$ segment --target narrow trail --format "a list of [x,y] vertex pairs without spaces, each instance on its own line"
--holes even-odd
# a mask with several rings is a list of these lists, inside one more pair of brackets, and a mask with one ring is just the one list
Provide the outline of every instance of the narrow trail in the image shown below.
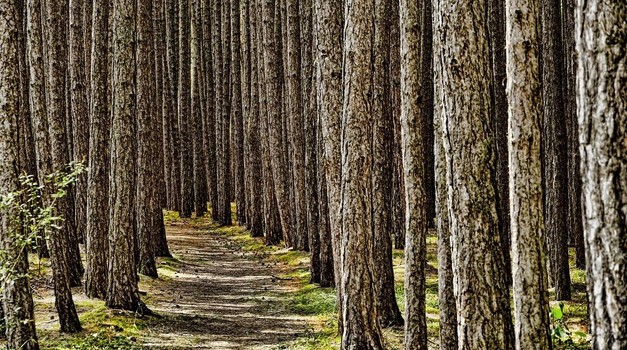
[[209,225],[194,226],[188,223],[177,222],[166,226],[170,249],[175,259],[162,261],[160,273],[166,277],[148,284],[149,306],[163,317],[149,332],[142,342],[144,346],[157,349],[277,349],[286,348],[285,344],[308,333],[308,324],[303,316],[289,314],[279,306],[291,290],[288,282],[276,277],[285,272],[283,266],[267,262],[258,252],[242,252],[240,245],[217,227]]

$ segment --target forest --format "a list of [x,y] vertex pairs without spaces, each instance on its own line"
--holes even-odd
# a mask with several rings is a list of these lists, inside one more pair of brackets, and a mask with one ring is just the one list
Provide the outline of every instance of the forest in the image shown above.
[[627,1],[611,0],[0,0],[0,347],[11,349],[162,349],[521,350],[627,350]]

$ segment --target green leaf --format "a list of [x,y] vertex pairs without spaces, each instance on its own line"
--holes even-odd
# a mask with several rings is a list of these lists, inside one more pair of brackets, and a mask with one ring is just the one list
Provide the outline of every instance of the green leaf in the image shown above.
[[551,309],[551,315],[553,319],[557,320],[561,320],[563,317],[563,312],[561,307],[555,306]]

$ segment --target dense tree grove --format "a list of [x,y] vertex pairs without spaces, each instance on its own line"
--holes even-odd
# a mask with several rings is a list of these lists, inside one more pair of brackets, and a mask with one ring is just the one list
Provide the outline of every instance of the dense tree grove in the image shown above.
[[[138,285],[143,278],[160,278],[159,258],[171,256],[163,212],[187,222],[205,217],[215,226],[239,226],[275,249],[308,253],[309,283],[335,289],[338,344],[342,350],[387,349],[386,328],[402,332],[405,350],[554,349],[576,336],[561,319],[560,302],[572,300],[578,290],[571,279],[576,268],[585,270],[588,322],[583,338],[595,350],[627,350],[627,5],[621,0],[0,0],[0,246],[3,344],[9,349],[39,349],[29,268],[35,258],[48,265],[60,332],[73,334],[83,330],[74,300],[79,286],[87,298],[102,300],[107,308],[153,316]],[[434,317],[427,295],[432,287],[438,312]],[[438,337],[428,326],[429,318],[436,320]],[[34,220],[27,208],[44,208]],[[38,183],[29,193],[24,178]],[[48,187],[56,180],[61,191]]]

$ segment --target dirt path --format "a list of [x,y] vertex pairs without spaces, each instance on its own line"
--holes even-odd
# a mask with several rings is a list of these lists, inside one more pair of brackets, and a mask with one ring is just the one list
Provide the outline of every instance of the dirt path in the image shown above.
[[214,227],[208,226],[198,228],[182,222],[167,226],[169,246],[176,260],[166,262],[172,269],[161,269],[162,275],[170,274],[164,280],[152,283],[148,295],[153,295],[148,301],[150,307],[165,318],[150,329],[146,339],[141,339],[144,346],[160,349],[276,349],[285,348],[285,344],[307,333],[307,322],[302,316],[286,314],[286,310],[275,308],[290,291],[289,283],[275,277],[283,273],[277,265],[265,263],[263,257],[254,252],[243,252],[235,241],[227,235],[216,232]]

